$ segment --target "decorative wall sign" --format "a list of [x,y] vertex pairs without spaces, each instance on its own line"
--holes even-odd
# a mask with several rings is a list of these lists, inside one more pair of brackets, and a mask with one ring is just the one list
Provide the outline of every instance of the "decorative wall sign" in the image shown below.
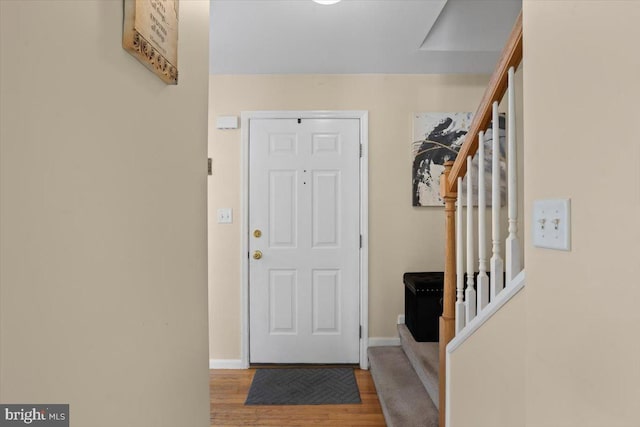
[[123,48],[133,55],[142,63],[164,81],[168,84],[177,84],[178,72],[178,0],[124,0]]
[[[444,202],[440,196],[440,176],[444,170],[444,163],[450,160],[454,162],[463,143],[473,118],[473,113],[415,113],[414,118],[414,141],[412,145],[413,156],[412,177],[412,192],[413,206],[444,206]],[[488,129],[485,134],[485,181],[488,206],[491,202],[491,176],[492,130]],[[501,113],[499,123],[500,130],[501,186],[501,200],[505,202],[506,190],[505,133],[505,116]],[[478,178],[478,160],[476,155],[473,161],[474,177]],[[477,181],[472,186],[474,194],[474,204],[477,203]]]

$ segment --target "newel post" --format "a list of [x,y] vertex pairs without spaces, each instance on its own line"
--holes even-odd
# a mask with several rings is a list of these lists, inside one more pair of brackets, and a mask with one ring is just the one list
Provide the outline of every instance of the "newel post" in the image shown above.
[[448,186],[449,176],[454,162],[449,161],[444,164],[445,168],[443,175],[441,176],[440,189],[441,197],[445,203],[445,258],[444,281],[443,312],[440,318],[439,329],[439,427],[445,427],[445,409],[446,401],[445,397],[446,389],[446,346],[455,337],[455,311],[454,306],[455,302],[456,274],[456,254],[455,241],[456,231],[455,216],[456,192],[448,192]]

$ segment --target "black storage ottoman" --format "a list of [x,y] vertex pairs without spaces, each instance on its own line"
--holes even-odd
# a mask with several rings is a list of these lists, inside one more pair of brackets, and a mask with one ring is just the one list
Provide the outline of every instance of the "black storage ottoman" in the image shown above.
[[405,323],[417,342],[435,342],[439,341],[439,318],[442,313],[442,309],[444,276],[444,272],[419,272],[415,273],[405,273],[403,279],[405,287]]

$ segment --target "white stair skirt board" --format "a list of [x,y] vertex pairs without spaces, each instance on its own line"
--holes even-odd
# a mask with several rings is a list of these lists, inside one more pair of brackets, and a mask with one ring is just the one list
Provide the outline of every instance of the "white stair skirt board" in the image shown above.
[[[467,325],[462,332],[455,337],[446,347],[446,378],[450,378],[451,374],[450,367],[451,367],[450,358],[451,354],[459,347],[470,337],[503,306],[521,290],[525,285],[525,270],[522,270],[508,285],[486,308]],[[446,381],[445,392],[445,401],[447,402],[445,406],[445,425],[449,425],[451,413],[450,396],[450,381]]]
[[368,346],[371,347],[394,346],[400,346],[401,342],[399,337],[370,337],[368,341]]
[[525,286],[525,272],[523,269],[514,279],[511,283],[508,283],[508,287],[498,294],[494,301],[493,301],[475,318],[448,344],[446,349],[448,354],[453,352],[499,310]]
[[209,369],[246,369],[249,367],[244,366],[241,359],[209,359]]

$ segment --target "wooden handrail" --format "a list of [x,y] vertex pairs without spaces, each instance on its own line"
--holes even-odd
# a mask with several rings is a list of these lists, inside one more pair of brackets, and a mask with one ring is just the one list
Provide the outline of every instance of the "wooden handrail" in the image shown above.
[[492,106],[493,102],[502,100],[507,88],[508,71],[512,66],[517,68],[522,60],[522,11],[517,18],[509,38],[495,69],[483,97],[475,114],[468,133],[455,161],[447,181],[447,193],[457,193],[457,178],[465,176],[467,168],[466,156],[474,156],[478,149],[478,133],[488,128],[492,115]]

